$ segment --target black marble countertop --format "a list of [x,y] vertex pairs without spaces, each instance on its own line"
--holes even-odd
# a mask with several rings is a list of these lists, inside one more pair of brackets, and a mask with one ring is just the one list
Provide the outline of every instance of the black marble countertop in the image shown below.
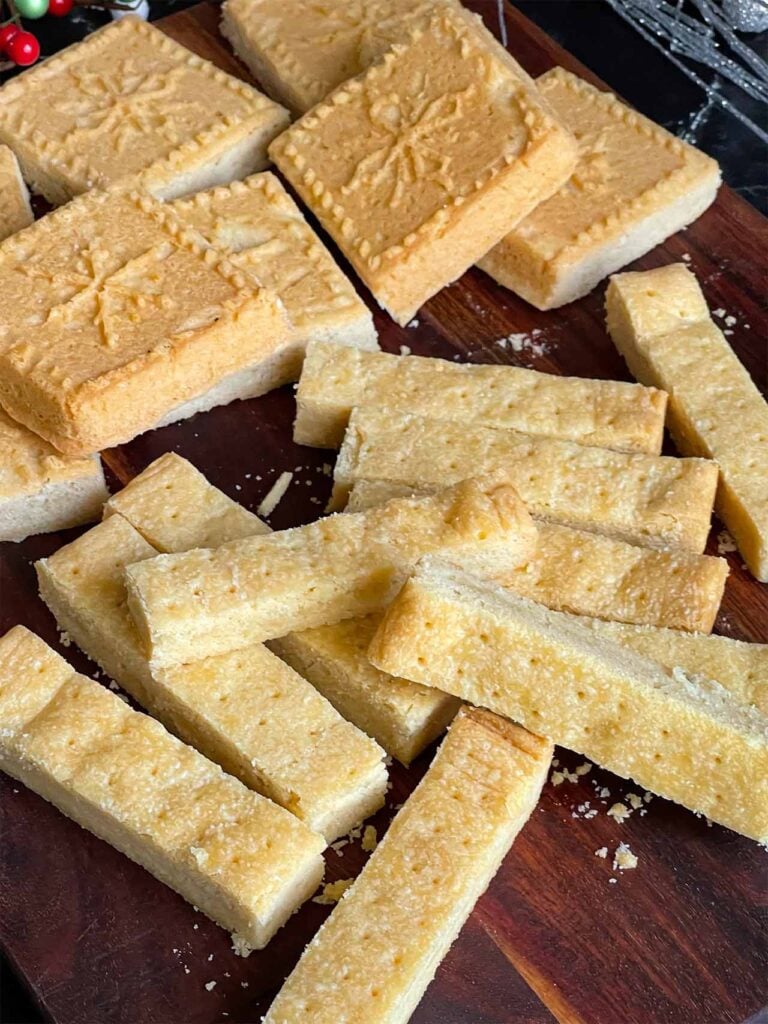
[[[705,93],[640,36],[602,0],[519,0],[516,6],[636,108],[671,131],[700,147],[720,163],[725,181],[762,212],[768,214],[768,145],[730,114],[711,102]],[[44,57],[78,40],[108,20],[108,14],[80,9],[66,19],[45,18],[32,27],[40,40]],[[44,1020],[4,959],[0,959],[0,1024],[36,1024]],[[151,3],[151,19],[160,18],[192,4],[186,0]],[[768,110],[755,103],[745,108],[752,119],[768,130]],[[768,53],[768,33],[745,38],[764,58]],[[723,94],[742,102],[741,94],[733,87],[726,87]]]

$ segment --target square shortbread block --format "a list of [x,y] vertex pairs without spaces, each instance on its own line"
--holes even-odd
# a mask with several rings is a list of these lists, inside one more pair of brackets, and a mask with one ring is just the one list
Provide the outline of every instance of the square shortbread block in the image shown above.
[[132,709],[105,687],[77,673],[36,635],[18,625],[0,639],[0,767],[59,808],[62,812],[137,862],[224,928],[246,947],[262,948],[322,879],[324,839],[286,811],[248,788],[169,733],[158,722]]
[[0,402],[8,413],[68,454],[79,455],[101,450],[181,415],[178,405],[217,387],[234,373],[255,365],[272,366],[283,358],[291,328],[279,299],[232,265],[165,206],[143,193],[113,190],[83,195],[0,244]]
[[65,529],[100,517],[102,504],[108,497],[102,466],[98,456],[76,458],[63,456],[47,442],[22,425],[17,423],[0,410],[0,541],[20,541],[31,535]]
[[[390,677],[370,666],[365,651],[378,623],[375,615],[290,634],[270,642],[268,646],[307,680],[348,720],[377,741],[388,753],[407,764],[437,737],[454,716],[460,702],[433,689]],[[157,550],[170,553],[201,547],[213,547],[235,540],[271,532],[262,521],[214,487],[189,462],[172,452],[160,457],[105,504],[104,516],[120,513]]]
[[661,450],[667,397],[663,391],[622,382],[562,377],[516,366],[461,364],[437,358],[366,352],[314,342],[308,347],[296,395],[297,411],[293,437],[297,443],[320,447],[340,447],[352,408],[366,405],[394,415],[411,414],[459,423],[474,422],[487,426],[545,435],[601,447],[658,454]]
[[527,75],[495,41],[478,32],[471,14],[441,6],[425,26],[412,32],[405,43],[397,44],[364,74],[344,84],[271,143],[269,154],[353,265],[380,305],[403,325],[429,297],[462,274],[522,218],[563,184],[575,166],[576,143],[540,100]]
[[110,25],[13,79],[0,90],[0,140],[14,148],[29,186],[57,205],[90,188],[107,186],[119,180],[138,180],[159,198],[168,198],[237,179],[267,166],[266,146],[289,122],[288,112],[247,84],[225,73],[141,20],[129,16]]
[[579,142],[579,159],[573,175],[554,195],[539,205],[478,263],[481,269],[540,309],[553,309],[589,293],[603,278],[636,259],[695,220],[713,202],[720,183],[719,167],[714,160],[620,102],[614,95],[599,90],[561,68],[554,68],[536,80],[542,96]]
[[633,374],[642,382],[662,387],[669,392],[668,425],[676,445],[685,454],[706,456],[719,464],[721,476],[714,507],[734,537],[748,567],[757,579],[768,583],[768,404],[722,333],[710,319],[706,302],[694,275],[681,263],[646,272],[614,275],[606,294],[607,325],[612,338]]
[[34,219],[27,188],[22,177],[17,160],[12,150],[4,145],[0,145],[0,241],[30,225]]
[[379,668],[436,687],[522,723],[627,779],[762,843],[768,839],[768,719],[755,708],[734,700],[719,682],[687,675],[679,666],[671,670],[582,626],[573,616],[549,610],[434,559],[425,559],[385,614],[368,654]]
[[296,362],[290,380],[297,379],[305,344],[313,338],[373,350],[379,348],[372,315],[277,178],[270,173],[263,173],[174,202],[173,207],[180,218],[189,223],[220,250],[226,252],[234,264],[255,274],[260,283],[280,297],[295,330]]
[[554,750],[549,742],[494,715],[475,709],[460,712],[421,782],[403,806],[362,871],[303,954],[264,1018],[264,1024],[403,1024],[408,1021],[442,959],[536,805]]
[[717,465],[711,461],[619,452],[536,435],[490,428],[474,422],[461,423],[393,413],[366,406],[354,410],[334,470],[333,508],[343,507],[353,485],[359,482],[405,484],[424,494],[472,476],[504,470],[534,518],[606,534],[633,544],[658,547],[678,547],[701,554],[707,541],[718,474]]
[[[124,567],[158,553],[121,515],[115,514],[36,565],[41,595],[61,627],[81,649],[169,729],[253,789],[280,804],[330,841],[346,833],[382,805],[388,781],[381,748],[346,720],[307,681],[263,645],[255,644],[233,653],[151,672],[125,601]],[[165,491],[168,519],[173,519],[173,504]]]
[[336,0],[332,3],[308,3],[304,0],[228,0],[222,7],[221,31],[238,55],[271,96],[298,114],[304,113],[327,96],[333,89],[364,71],[396,42],[402,41],[413,27],[427,23],[435,8],[441,4],[459,5],[452,0]]

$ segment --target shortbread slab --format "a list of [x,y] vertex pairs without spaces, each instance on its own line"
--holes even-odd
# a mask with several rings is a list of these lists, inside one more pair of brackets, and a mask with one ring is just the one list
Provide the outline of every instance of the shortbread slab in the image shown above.
[[550,743],[486,711],[461,711],[422,781],[403,806],[363,870],[311,942],[269,1009],[264,1024],[406,1024],[445,954],[536,805],[554,751]]
[[368,406],[395,415],[410,414],[549,436],[593,446],[657,454],[661,452],[667,396],[663,391],[622,382],[561,377],[520,367],[455,363],[436,358],[361,352],[320,343],[309,344],[297,391],[297,414],[293,436],[297,443],[320,447],[340,447],[353,407]]
[[27,187],[22,177],[16,156],[10,148],[0,144],[0,241],[30,225],[34,219]]
[[123,442],[169,418],[179,418],[177,405],[206,392],[243,368],[268,365],[290,344],[290,327],[281,302],[267,289],[261,288],[174,216],[168,207],[139,192],[114,190],[83,195],[0,245],[0,402],[8,413],[69,455],[84,455]]
[[[395,679],[371,667],[365,654],[377,622],[375,615],[287,635],[268,642],[269,648],[307,680],[347,719],[378,742],[390,754],[406,765],[437,738],[454,716],[460,702],[433,689]],[[162,456],[106,503],[103,514],[121,513],[157,550],[168,553],[199,547],[215,547],[229,541],[270,532],[267,525],[209,483],[189,462],[172,452]]]
[[490,573],[508,572],[529,558],[536,544],[536,528],[515,491],[500,477],[466,481],[435,496],[394,501],[363,513],[334,515],[301,527],[227,544],[220,548],[165,555],[127,567],[128,604],[153,666],[165,666],[226,652],[264,640],[378,611],[390,601],[421,555],[438,550]]
[[698,218],[714,201],[721,179],[717,162],[619,101],[613,94],[598,90],[576,75],[556,67],[535,80],[542,97],[579,141],[579,161],[570,179],[556,194],[544,201],[478,263],[483,270],[541,310],[551,309],[578,299],[592,290],[602,279],[641,256]]
[[262,948],[297,907],[313,892],[323,875],[323,838],[276,804],[253,792],[167,732],[158,722],[129,708],[114,692],[79,674],[33,633],[18,625],[0,640],[0,766],[84,827],[130,857],[251,948]]
[[[253,789],[280,804],[330,841],[348,832],[383,804],[388,779],[381,748],[337,713],[311,685],[262,645],[256,644],[234,653],[152,672],[125,604],[124,566],[158,554],[121,515],[115,514],[48,558],[36,563],[41,595],[61,627],[95,662],[169,729]],[[172,500],[165,491],[169,513]]]
[[426,24],[417,26],[362,75],[343,84],[270,144],[268,153],[348,259],[382,308],[401,324],[406,324],[425,301],[459,276],[543,200],[565,183],[576,163],[577,143],[540,100],[536,89],[524,71],[488,33],[478,31],[475,17],[459,7],[440,5]]
[[426,559],[385,614],[369,652],[372,662],[382,669],[440,689],[511,718],[650,790],[760,842],[768,840],[768,719],[756,709],[735,701],[718,682],[688,675],[680,668],[672,670],[595,634],[572,617],[519,598],[495,586],[434,559]]
[[706,456],[719,463],[720,481],[715,504],[717,512],[730,530],[749,569],[757,579],[768,583],[768,405],[720,330],[712,323],[704,297],[694,275],[681,263],[646,272],[613,276],[606,295],[607,323],[612,338],[634,375],[645,383],[663,387],[669,392],[668,427],[677,446],[685,454]]
[[288,112],[256,90],[171,40],[168,36],[139,19],[126,16],[13,79],[0,90],[0,140],[14,149],[29,185],[56,206],[91,188],[103,188],[118,181],[140,183],[159,198],[166,199],[242,178],[267,166],[267,145],[289,122]]
[[[605,619],[707,633],[712,629],[723,595],[729,568],[725,559],[675,550],[656,550],[629,544],[603,535],[539,521],[537,525],[539,539],[534,555],[510,572],[497,572],[493,578],[510,590],[555,609]],[[357,501],[358,489],[364,488],[363,497],[379,503],[402,496],[402,485],[373,484],[374,493],[370,494],[365,484],[356,484],[350,497],[349,511],[369,507],[367,501]]]
[[296,113],[304,113],[323,99],[335,88],[364,71],[396,42],[401,42],[415,25],[425,25],[438,5],[452,3],[447,0],[337,0],[332,4],[307,4],[302,0],[227,0],[222,7],[221,31],[236,53],[272,97]]
[[306,343],[314,339],[378,350],[377,336],[371,314],[277,178],[268,172],[173,202],[173,207],[178,216],[191,225],[221,251],[226,252],[233,264],[255,275],[258,281],[281,298],[294,330],[295,353],[293,363],[286,367],[285,383],[298,378]]
[[118,512],[159,552],[165,553],[185,551],[195,548],[216,547],[229,542],[272,532],[267,524],[214,486],[187,460],[172,451],[158,458],[105,503],[103,513],[104,519]]
[[367,650],[381,616],[374,614],[288,635],[268,642],[269,648],[315,686],[344,717],[377,741],[391,755],[406,766],[442,733],[455,716],[460,704],[458,700],[437,690],[390,676],[373,667],[367,659]]
[[61,530],[100,518],[102,504],[108,497],[102,466],[98,456],[75,458],[63,456],[46,441],[9,417],[0,408],[0,541],[20,541],[31,535]]
[[681,668],[686,674],[717,680],[730,694],[734,700],[754,707],[768,716],[768,645],[738,641],[724,636],[695,634],[649,626],[632,625],[582,617],[578,621],[601,638],[608,639],[661,663],[670,670]]
[[353,485],[359,481],[396,483],[430,492],[469,477],[503,470],[535,518],[598,532],[635,544],[658,547],[677,547],[701,554],[707,542],[718,474],[715,462],[618,452],[551,438],[486,427],[476,422],[459,423],[393,413],[368,406],[353,411],[334,470],[333,508],[343,507]]

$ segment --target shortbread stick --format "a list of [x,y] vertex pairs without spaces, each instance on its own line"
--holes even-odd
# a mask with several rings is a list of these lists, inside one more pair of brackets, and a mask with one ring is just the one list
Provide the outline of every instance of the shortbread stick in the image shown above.
[[406,1024],[454,939],[535,806],[554,751],[550,743],[488,712],[475,709],[459,713],[422,781],[399,812],[363,870],[307,948],[266,1015],[265,1024]]
[[731,531],[750,571],[760,580],[768,583],[768,405],[724,336],[710,318],[705,299],[693,274],[681,263],[646,272],[614,275],[606,294],[607,324],[612,338],[634,375],[645,383],[663,387],[669,391],[668,427],[681,453],[712,458],[720,466],[720,479],[715,509]]
[[367,406],[353,410],[334,471],[333,508],[342,508],[352,486],[358,481],[387,481],[430,492],[470,476],[499,471],[506,472],[533,517],[612,536],[630,543],[655,547],[677,547],[701,554],[707,541],[718,474],[717,464],[705,460],[672,458],[635,453],[622,453],[557,439],[486,427],[476,422],[459,423],[386,412]]
[[669,671],[653,660],[597,636],[571,616],[552,611],[435,559],[425,559],[386,613],[368,653],[373,663],[384,670],[433,686],[511,718],[652,791],[758,841],[768,840],[768,718],[756,709],[734,700],[718,682],[688,675],[679,667]]
[[754,707],[768,716],[768,644],[749,643],[717,635],[705,635],[649,626],[633,625],[579,616],[579,622],[601,638],[610,640],[658,662],[671,670],[679,667],[688,675],[715,679],[728,691],[734,700]]
[[[365,652],[379,620],[375,615],[290,634],[269,642],[268,647],[306,679],[347,719],[378,742],[390,754],[406,765],[443,731],[460,704],[456,699],[430,688],[393,678],[371,667]],[[234,539],[270,532],[266,524],[214,487],[186,460],[172,452],[160,457],[105,504],[105,516],[118,511],[158,550],[168,552],[221,544]]]
[[394,414],[404,413],[545,435],[600,447],[659,454],[663,437],[666,396],[665,392],[622,382],[561,377],[515,366],[458,364],[442,359],[343,349],[323,342],[309,344],[297,390],[297,413],[294,429],[295,442],[320,447],[339,448],[353,407],[365,405]]
[[[62,628],[109,675],[173,732],[249,786],[292,812],[331,841],[350,830],[382,805],[388,783],[381,748],[340,715],[309,683],[261,644],[253,644],[235,653],[151,671],[125,603],[124,566],[158,554],[119,513],[113,516],[36,565],[41,595]],[[166,491],[167,512],[174,507]]]
[[129,708],[120,698],[101,685],[77,673],[36,635],[17,625],[0,640],[0,766],[80,824],[147,869],[250,948],[262,948],[297,907],[313,892],[323,875],[323,838],[276,804],[251,791],[200,754],[169,734],[158,722]]
[[[598,534],[543,522],[538,522],[539,539],[534,556],[509,573],[496,575],[494,579],[509,589],[555,609],[581,615],[704,633],[711,632],[723,595],[728,568],[726,559],[680,551],[648,549]],[[360,482],[354,486],[348,508],[368,507],[368,501],[381,502],[395,496],[402,497],[403,486]]]
[[153,667],[164,666],[226,652],[304,628],[329,624],[380,610],[391,600],[419,557],[428,552],[442,551],[488,573],[504,573],[528,559],[536,543],[536,528],[516,493],[501,476],[463,482],[435,496],[397,500],[363,513],[335,515],[295,529],[231,543],[221,547],[162,556],[127,567],[128,604]]

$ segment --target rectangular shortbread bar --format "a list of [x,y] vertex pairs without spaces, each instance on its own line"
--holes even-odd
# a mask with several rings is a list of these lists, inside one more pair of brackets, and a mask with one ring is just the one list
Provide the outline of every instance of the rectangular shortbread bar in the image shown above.
[[145,22],[129,16],[110,25],[13,79],[0,90],[0,140],[15,149],[28,183],[56,206],[93,187],[105,187],[118,181],[140,182],[157,196],[165,199],[244,177],[267,166],[267,145],[289,122],[288,112],[252,87],[215,67]]
[[427,299],[461,275],[537,205],[556,191],[567,179],[576,164],[577,144],[550,112],[525,72],[489,34],[478,30],[475,17],[458,6],[439,5],[426,24],[415,26],[403,43],[397,43],[363,74],[346,82],[286,130],[269,147],[269,155],[352,264],[379,304],[404,325]]
[[679,666],[686,674],[717,680],[730,694],[734,700],[754,707],[768,716],[768,644],[748,643],[717,635],[705,635],[640,625],[633,625],[581,617],[577,620],[599,637],[610,640],[658,662],[672,671]]
[[364,71],[393,44],[406,38],[412,27],[426,24],[439,3],[458,5],[451,0],[336,0],[331,4],[306,4],[305,0],[228,0],[223,4],[221,30],[239,56],[269,94],[296,113],[304,113],[323,99],[335,88]]
[[33,221],[34,217],[30,204],[29,192],[23,180],[15,154],[9,147],[0,144],[0,241],[30,225]]
[[480,261],[478,266],[539,309],[555,308],[587,294],[607,275],[632,262],[699,217],[713,202],[721,180],[717,162],[619,101],[614,95],[597,89],[563,68],[554,68],[535,80],[541,95],[577,139],[579,146],[578,164],[566,185],[532,212]]
[[[376,626],[376,615],[294,633],[269,642],[268,646],[314,686],[348,720],[372,737],[390,754],[406,765],[440,734],[456,712],[460,702],[436,690],[390,677],[370,666],[365,653]],[[234,540],[270,532],[264,523],[209,483],[189,462],[172,452],[162,456],[105,504],[105,516],[119,511],[158,551],[171,552],[200,547],[213,547]]]
[[125,441],[165,420],[180,418],[176,406],[221,384],[230,374],[280,358],[290,339],[290,327],[281,302],[210,247],[165,206],[140,192],[111,191],[85,194],[0,245],[0,402],[6,411],[67,454],[84,455]]
[[420,556],[439,550],[490,573],[508,572],[529,558],[536,544],[536,528],[515,491],[500,477],[464,481],[432,497],[399,499],[363,513],[334,515],[304,526],[228,544],[220,548],[165,555],[127,567],[128,604],[153,666],[164,666],[222,653],[298,630],[328,624],[378,611],[390,601]]
[[[191,225],[212,244],[227,254],[233,264],[253,274],[261,284],[281,298],[294,330],[292,359],[285,362],[281,378],[269,381],[269,389],[298,378],[305,347],[309,340],[316,339],[373,350],[378,348],[376,332],[371,314],[277,178],[268,172],[173,202],[172,206],[179,217]],[[245,386],[234,397],[245,398],[257,393]],[[264,382],[259,381],[260,393],[265,390]]]
[[672,669],[596,635],[573,618],[510,594],[498,587],[432,559],[426,559],[385,614],[369,652],[372,662],[382,669],[439,688],[511,718],[652,791],[763,843],[768,839],[768,719],[756,709],[734,700],[718,682],[688,675],[679,667]]
[[[512,591],[558,610],[613,620],[708,633],[712,629],[723,595],[728,569],[726,559],[673,550],[655,550],[629,544],[603,535],[538,521],[539,540],[534,555],[510,572],[496,573],[492,578]],[[401,485],[372,484],[374,494],[369,494],[367,486],[359,482],[353,489],[348,507],[350,511],[369,507],[368,498],[376,504],[403,495]],[[358,501],[358,491],[361,487],[363,501]]]
[[41,595],[61,627],[96,662],[168,728],[249,786],[292,812],[330,841],[345,833],[382,805],[388,781],[380,747],[342,717],[309,683],[263,646],[255,643],[235,653],[151,671],[125,603],[124,567],[158,554],[121,515],[115,514],[48,558],[36,563]]
[[0,640],[0,766],[86,828],[134,860],[250,947],[261,949],[298,906],[311,894],[323,875],[323,838],[277,805],[250,790],[189,747],[170,735],[158,722],[129,708],[118,696],[96,682],[78,674],[36,635],[17,625]]
[[472,476],[503,470],[534,517],[582,529],[592,530],[636,544],[658,547],[677,547],[700,553],[705,549],[718,475],[715,462],[619,452],[536,435],[486,427],[477,422],[459,423],[383,411],[366,405],[353,411],[334,470],[334,508],[342,508],[355,482],[389,482],[411,486],[425,493]]
[[102,467],[98,456],[75,458],[63,456],[46,441],[9,417],[0,408],[0,541],[20,541],[31,535],[65,529],[99,517],[102,505],[108,496]]
[[494,715],[476,709],[460,712],[422,781],[400,811],[363,870],[316,935],[273,1003],[263,1024],[342,1024],[403,1024],[408,1021],[442,959],[535,806],[551,760],[552,744]]
[[298,444],[339,448],[353,407],[369,405],[392,414],[411,414],[462,423],[476,422],[486,426],[540,434],[600,447],[657,454],[661,452],[667,396],[663,391],[622,382],[561,377],[515,366],[459,364],[435,358],[363,352],[315,342],[308,347],[297,391],[297,414],[293,437]]
[[768,405],[720,330],[712,323],[704,297],[693,274],[681,263],[646,272],[613,276],[606,295],[607,323],[611,337],[637,379],[669,391],[668,427],[681,452],[715,459],[721,469],[715,508],[732,533],[751,572],[762,582],[768,582]]

